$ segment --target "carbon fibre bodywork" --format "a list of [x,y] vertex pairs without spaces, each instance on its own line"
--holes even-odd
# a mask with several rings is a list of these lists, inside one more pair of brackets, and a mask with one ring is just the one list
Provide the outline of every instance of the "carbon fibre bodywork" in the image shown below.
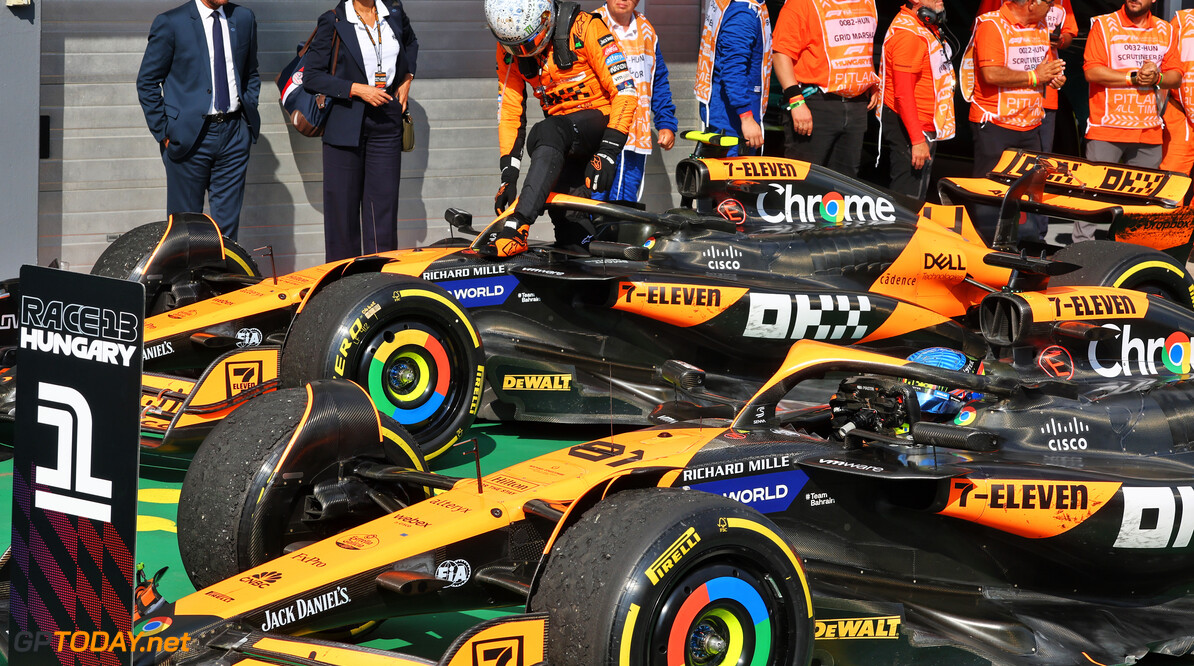
[[[677,172],[680,189],[694,206],[656,214],[555,194],[548,205],[592,213],[609,242],[592,256],[577,256],[541,246],[504,262],[485,259],[460,242],[367,256],[303,270],[241,288],[225,282],[219,294],[146,318],[143,433],[145,451],[188,457],[213,425],[249,398],[274,389],[285,361],[281,348],[294,321],[326,286],[348,276],[369,273],[410,276],[446,290],[485,350],[484,396],[475,372],[450,380],[473,397],[459,406],[485,418],[642,424],[657,404],[680,398],[701,405],[740,405],[772,372],[793,340],[808,339],[863,346],[900,356],[926,347],[945,346],[978,356],[984,348],[973,319],[978,303],[990,291],[1038,289],[1073,266],[990,249],[972,223],[965,206],[927,206],[915,212],[887,193],[806,163],[770,158],[686,159]],[[171,225],[159,245],[170,266],[139,272],[159,280],[195,256],[210,264],[219,259],[187,225]],[[1139,200],[1136,211],[1167,212],[1190,179],[1164,173]],[[1088,216],[1106,191],[1050,194],[1053,210]],[[1152,263],[1139,270],[1157,270],[1184,302],[1191,298],[1190,278],[1179,268]],[[340,348],[381,328],[368,309],[352,326],[344,326]],[[1105,180],[1108,167],[1074,163],[1070,171]],[[0,421],[11,417],[15,402],[0,382]],[[393,415],[419,437],[416,425]],[[1008,190],[997,178],[986,186]],[[1173,233],[1157,240],[1178,242]]]
[[[303,633],[394,615],[523,603],[534,605],[545,562],[583,511],[633,488],[660,486],[725,496],[758,510],[779,526],[779,538],[803,560],[800,583],[811,595],[816,658],[822,663],[1015,664],[1133,663],[1148,652],[1182,656],[1194,645],[1194,528],[1189,507],[1194,500],[1194,389],[1190,386],[1188,339],[1173,357],[1185,372],[1138,377],[1135,366],[1150,360],[1132,350],[1118,371],[1079,351],[1107,344],[1111,333],[1145,338],[1191,316],[1180,308],[1129,292],[1069,290],[1038,299],[1120,297],[1134,301],[1137,313],[1086,319],[1109,336],[1083,341],[1029,295],[996,294],[984,306],[984,330],[992,342],[984,376],[950,371],[853,348],[803,340],[794,344],[779,369],[732,419],[710,417],[616,435],[541,456],[476,479],[451,479],[362,463],[350,476],[442,488],[435,497],[296,551],[175,602],[159,613],[170,622],[164,636],[198,635],[197,653],[177,657],[242,659],[233,637],[263,640],[258,631]],[[935,421],[919,413],[913,391],[926,383],[974,397],[951,421]],[[821,407],[791,403],[793,392],[809,379],[844,377]],[[1058,346],[1074,357],[1073,378],[1049,377],[1040,364]],[[1028,320],[1017,335],[1005,336],[1013,309]],[[684,553],[678,550],[669,566],[682,567]],[[625,617],[633,631],[641,629],[638,616]]]

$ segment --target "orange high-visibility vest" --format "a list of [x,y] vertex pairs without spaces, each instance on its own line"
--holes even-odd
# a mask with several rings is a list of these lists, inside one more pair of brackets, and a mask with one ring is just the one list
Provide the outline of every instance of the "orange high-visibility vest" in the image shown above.
[[[1093,17],[1089,39],[1095,39],[1096,31],[1101,35],[1107,56],[1106,66],[1116,70],[1136,70],[1146,61],[1152,61],[1160,67],[1171,45],[1172,27],[1168,22],[1150,17],[1149,24],[1143,28],[1123,24],[1119,12]],[[1090,87],[1090,114],[1089,127],[1105,127],[1119,129],[1141,130],[1162,126],[1162,121],[1158,110],[1155,90],[1134,87],[1108,88],[1091,82]]]
[[[1042,87],[997,87],[983,83],[977,69],[975,54],[975,38],[973,34],[963,59],[960,73],[961,89],[964,98],[971,103],[969,118],[974,122],[991,122],[1010,129],[1027,130],[1039,126],[1044,116]],[[1005,55],[1005,66],[1016,71],[1031,71],[1050,57],[1049,34],[1043,22],[1026,27],[1011,22],[1001,10],[981,15],[975,21],[974,34],[985,21],[994,25],[1000,33]]]
[[[933,113],[934,125],[938,140],[946,140],[954,138],[956,131],[956,124],[953,99],[956,85],[956,78],[950,56],[942,42],[930,31],[910,12],[901,10],[892,22],[884,39],[884,49],[886,50],[888,41],[896,31],[905,31],[913,34],[925,41],[928,49],[930,70],[935,98]],[[881,77],[883,100],[890,91],[886,89],[888,76]],[[876,108],[876,116],[882,112],[883,103]],[[886,69],[886,58],[882,64]]]
[[[708,3],[702,31],[694,90],[697,101],[703,104],[709,104],[712,92],[712,78],[716,56],[716,43],[725,11],[731,2],[747,2],[758,17],[760,21],[763,38],[763,60],[761,70],[761,108],[766,110],[772,67],[771,31],[767,5],[759,0],[712,0]],[[761,117],[755,120],[761,122]]]
[[624,150],[628,150],[642,154],[650,154],[652,150],[652,136],[651,131],[653,87],[656,69],[656,49],[658,38],[655,29],[642,13],[635,12],[628,34],[624,37],[619,34],[623,30],[609,17],[607,7],[603,6],[594,12],[601,16],[617,39],[629,67],[629,72],[635,81],[638,95],[638,102],[629,134]]
[[1194,10],[1188,9],[1183,9],[1177,11],[1171,23],[1173,27],[1183,76],[1181,86],[1170,92],[1180,103],[1188,120],[1194,124]]

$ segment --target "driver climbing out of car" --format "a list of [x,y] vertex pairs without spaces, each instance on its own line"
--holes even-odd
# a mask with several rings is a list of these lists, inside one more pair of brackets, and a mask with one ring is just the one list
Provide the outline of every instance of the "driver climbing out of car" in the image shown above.
[[[609,191],[614,178],[616,161],[625,144],[638,102],[638,92],[618,43],[599,16],[580,11],[577,3],[552,0],[485,0],[486,23],[498,41],[496,60],[500,94],[499,131],[501,184],[495,197],[495,212],[502,214],[515,200],[524,140],[530,157],[528,172],[514,210],[499,230],[490,232],[479,252],[487,256],[509,257],[526,251],[529,227],[543,211],[550,191],[558,191],[577,196]],[[585,251],[594,231],[592,221],[583,213],[551,211],[557,247]],[[529,85],[547,117],[526,132],[526,89]]]

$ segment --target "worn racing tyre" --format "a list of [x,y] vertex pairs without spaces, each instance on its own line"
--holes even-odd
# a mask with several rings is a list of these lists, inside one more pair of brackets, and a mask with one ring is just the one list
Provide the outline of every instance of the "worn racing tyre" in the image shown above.
[[619,493],[592,508],[563,533],[552,549],[527,609],[548,612],[552,629],[548,638],[548,662],[556,666],[707,664],[723,666],[802,665],[810,662],[813,643],[812,606],[802,567],[771,521],[746,506],[723,497],[701,492],[654,488]]
[[[220,422],[199,448],[189,466],[178,502],[178,538],[182,564],[197,590],[285,554],[287,544],[317,541],[386,514],[376,505],[359,508],[340,520],[308,524],[301,520],[318,482],[338,479],[339,465],[335,462],[321,469],[304,470],[301,482],[268,492],[263,492],[302,419],[307,403],[306,389],[276,390],[245,404]],[[379,454],[378,461],[426,471],[426,463],[412,437],[385,415],[381,416],[385,455]],[[396,500],[405,506],[427,498],[424,488],[406,488]]]
[[1053,258],[1079,265],[1080,269],[1051,279],[1049,286],[1111,286],[1132,289],[1155,295],[1190,308],[1194,308],[1194,283],[1183,265],[1165,253],[1139,245],[1112,241],[1085,241],[1068,246],[1059,251]]
[[357,274],[340,279],[316,294],[298,315],[284,345],[279,376],[281,387],[294,387],[319,378],[347,378],[366,388],[377,409],[402,425],[416,439],[428,460],[445,451],[471,424],[479,407],[483,383],[484,357],[478,333],[460,303],[441,288],[416,278],[390,274]]
[[[91,274],[124,280],[130,279],[141,260],[153,252],[166,233],[168,223],[164,220],[139,226],[121,235],[103,251],[91,270]],[[257,277],[261,276],[258,266],[249,253],[232,239],[223,238],[226,257],[224,270],[230,274]],[[159,298],[159,294],[147,294],[147,316],[171,310],[166,299]],[[158,287],[159,292],[168,292],[172,285],[163,283]]]

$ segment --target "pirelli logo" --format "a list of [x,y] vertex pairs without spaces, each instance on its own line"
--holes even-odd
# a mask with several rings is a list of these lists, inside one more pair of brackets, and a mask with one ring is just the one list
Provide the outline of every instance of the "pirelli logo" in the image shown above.
[[504,377],[502,386],[503,390],[522,391],[571,391],[571,376],[567,374],[551,374],[549,375],[508,375]]
[[651,564],[646,573],[653,586],[659,583],[666,574],[700,541],[700,537],[695,528],[691,527],[670,545],[663,555]]
[[899,626],[902,619],[898,616],[883,616],[879,617],[815,620],[815,640],[870,639],[897,639],[899,635]]

